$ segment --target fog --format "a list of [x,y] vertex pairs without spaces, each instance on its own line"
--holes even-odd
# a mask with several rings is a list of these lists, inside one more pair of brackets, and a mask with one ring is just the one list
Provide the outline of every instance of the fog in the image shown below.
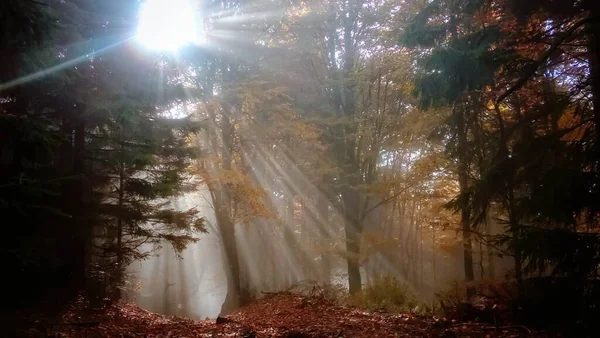
[[[206,190],[172,199],[172,204],[175,209],[186,210],[197,208],[202,214],[209,229],[209,234],[198,234],[199,241],[189,246],[183,252],[178,253],[166,243],[148,259],[141,261],[136,261],[128,267],[128,273],[135,286],[128,288],[127,298],[134,301],[142,307],[150,311],[166,314],[184,316],[192,318],[213,318],[217,316],[226,294],[225,274],[223,268],[219,236],[214,227],[214,213],[208,201],[210,197]],[[145,250],[152,250],[151,246],[147,246]]]
[[[316,286],[320,290],[333,285],[339,290],[347,289],[348,285],[343,246],[344,237],[341,226],[335,219],[336,213],[332,211],[330,232],[319,231],[319,222],[312,220],[300,213],[284,222],[277,218],[255,220],[251,225],[236,225],[236,240],[239,250],[242,290],[250,299],[260,297],[267,293],[286,291],[308,292]],[[198,241],[178,254],[168,243],[154,251],[150,258],[132,263],[127,269],[129,281],[125,298],[133,301],[149,311],[198,319],[215,318],[221,313],[223,303],[227,294],[226,259],[223,253],[221,234],[215,224],[215,215],[207,189],[172,199],[173,208],[180,210],[198,209],[206,220],[208,234],[197,234]],[[364,258],[360,267],[364,285],[379,277],[393,276],[407,285],[423,301],[430,302],[435,299],[434,293],[441,291],[460,279],[462,271],[460,247],[453,248],[454,252],[447,252],[434,248],[431,229],[421,229],[413,228],[412,232],[400,229],[387,233],[377,221],[371,220],[365,231],[363,242]],[[489,258],[482,253],[481,262],[489,269]],[[478,274],[482,279],[490,276],[479,269]],[[451,236],[440,231],[438,237]]]

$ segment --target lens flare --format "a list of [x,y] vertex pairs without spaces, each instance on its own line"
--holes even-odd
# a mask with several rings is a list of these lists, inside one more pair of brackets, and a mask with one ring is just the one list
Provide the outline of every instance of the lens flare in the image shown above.
[[147,0],[141,7],[137,32],[137,40],[143,45],[149,48],[159,50],[176,50],[185,45],[192,43],[197,43],[199,39],[199,27],[194,9],[190,2],[186,0]]

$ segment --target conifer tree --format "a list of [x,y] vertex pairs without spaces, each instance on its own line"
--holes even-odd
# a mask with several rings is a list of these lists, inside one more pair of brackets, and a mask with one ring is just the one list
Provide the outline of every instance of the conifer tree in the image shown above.
[[[550,273],[551,278],[566,277],[570,284],[576,281],[576,290],[594,293],[593,280],[597,277],[598,257],[596,197],[597,173],[594,70],[594,31],[597,18],[593,2],[582,1],[574,5],[566,1],[528,3],[511,1],[434,1],[427,4],[404,34],[403,43],[408,46],[425,48],[427,55],[420,64],[421,79],[416,83],[424,104],[452,108],[455,118],[448,123],[463,134],[462,146],[457,132],[457,161],[467,165],[468,184],[461,184],[461,191],[453,206],[463,214],[463,236],[467,238],[467,232],[476,232],[491,210],[501,210],[496,216],[506,227],[506,231],[490,241],[496,245],[507,248],[514,259],[514,276],[520,289],[524,292],[525,279],[535,274]],[[479,149],[470,158],[461,157],[460,149],[469,149]],[[587,66],[572,55],[581,55],[589,60]],[[465,260],[466,277],[472,279]]]
[[[157,70],[151,61],[143,63],[138,59],[136,64],[120,61],[115,57],[105,56],[97,62],[105,63],[114,72],[118,72],[123,78],[118,82],[121,86],[117,88],[112,87],[106,98],[111,103],[95,112],[103,118],[90,133],[89,153],[91,166],[96,169],[90,174],[93,181],[103,183],[96,185],[94,198],[97,205],[95,211],[99,223],[96,229],[97,236],[94,244],[98,255],[110,262],[114,262],[116,283],[122,283],[122,270],[133,260],[146,258],[150,253],[142,244],[159,246],[168,243],[180,252],[186,245],[195,241],[194,232],[205,232],[203,221],[195,209],[178,211],[169,206],[168,198],[179,195],[183,188],[192,189],[192,180],[187,171],[199,153],[191,142],[191,136],[199,131],[200,124],[187,118],[171,118],[165,110],[169,108],[168,101],[175,98],[167,96],[168,89],[163,92],[166,102],[157,102],[155,95],[158,91]],[[164,88],[170,87],[163,82]]]

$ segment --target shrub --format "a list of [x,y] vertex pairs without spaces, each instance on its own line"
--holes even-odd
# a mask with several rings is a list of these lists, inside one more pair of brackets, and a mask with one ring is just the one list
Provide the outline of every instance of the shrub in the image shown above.
[[372,283],[366,286],[362,291],[349,296],[348,301],[349,305],[372,310],[381,310],[389,312],[408,312],[417,311],[420,309],[424,310],[425,308],[418,305],[413,294],[406,285],[400,282],[395,277],[385,277],[377,279]]

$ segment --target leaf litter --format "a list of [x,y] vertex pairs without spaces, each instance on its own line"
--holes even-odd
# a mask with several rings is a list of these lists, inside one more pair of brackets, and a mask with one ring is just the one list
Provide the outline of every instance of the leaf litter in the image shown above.
[[317,337],[357,338],[380,337],[559,337],[546,332],[531,330],[521,326],[503,326],[499,327],[477,322],[458,322],[439,317],[406,313],[398,314],[365,311],[365,310],[341,305],[321,297],[309,297],[286,293],[266,296],[240,309],[227,317],[216,320],[195,320],[179,317],[161,315],[144,310],[134,304],[126,302],[119,302],[101,309],[90,310],[82,301],[78,302],[59,318],[43,319],[32,317],[28,328],[19,332],[18,337],[59,337],[63,338],[78,337],[160,338],[207,337],[279,337],[294,338]]

